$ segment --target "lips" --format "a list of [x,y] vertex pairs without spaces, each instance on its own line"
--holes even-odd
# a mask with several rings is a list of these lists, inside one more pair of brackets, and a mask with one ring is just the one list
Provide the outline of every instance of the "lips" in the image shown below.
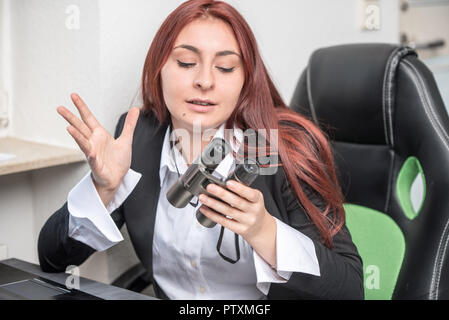
[[202,106],[212,106],[216,105],[216,103],[208,99],[200,99],[197,98],[193,99],[186,101],[191,104]]
[[210,112],[210,111],[215,109],[216,105],[209,104],[205,105],[194,103],[193,101],[191,102],[187,102],[187,105],[189,109],[195,112],[200,113],[205,113]]

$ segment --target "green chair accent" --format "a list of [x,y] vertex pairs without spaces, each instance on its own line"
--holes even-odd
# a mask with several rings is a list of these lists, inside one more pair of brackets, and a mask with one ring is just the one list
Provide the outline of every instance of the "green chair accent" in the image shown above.
[[[354,242],[358,249],[363,261],[365,299],[370,300],[384,300],[392,298],[398,275],[400,271],[405,252],[405,241],[403,233],[393,219],[386,214],[363,206],[348,203],[344,205],[346,216],[346,223]],[[416,157],[410,156],[404,163],[398,175],[396,186],[396,193],[400,204],[406,217],[411,220],[417,217],[424,203],[426,186],[424,173],[419,161]],[[418,210],[414,210],[411,199],[411,193],[412,185],[417,177],[422,178],[423,186],[423,198],[420,203]]]
[[383,213],[369,208],[353,204],[344,204],[346,215],[346,223],[355,244],[363,261],[365,299],[370,300],[388,300],[392,298],[393,293],[405,253],[405,241],[403,233],[397,225],[390,217]]
[[[406,217],[412,220],[418,215],[421,210],[424,200],[426,191],[426,187],[425,178],[423,170],[419,161],[416,157],[413,156],[408,158],[404,163],[398,175],[396,186],[396,190],[399,202],[403,210]],[[424,198],[419,200],[421,200],[419,208],[416,211],[413,207],[411,199],[411,189],[413,183],[417,177],[422,179],[423,191]]]

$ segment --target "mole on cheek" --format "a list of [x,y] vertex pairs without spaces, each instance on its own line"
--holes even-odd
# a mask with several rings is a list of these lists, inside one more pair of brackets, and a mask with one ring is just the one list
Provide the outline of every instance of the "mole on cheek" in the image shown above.
[[187,113],[183,113],[182,116],[184,117],[186,114]]

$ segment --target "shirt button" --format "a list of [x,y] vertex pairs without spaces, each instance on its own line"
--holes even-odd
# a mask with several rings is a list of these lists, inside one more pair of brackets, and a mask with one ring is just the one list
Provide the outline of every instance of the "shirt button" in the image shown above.
[[190,263],[193,268],[197,267],[196,266],[196,264],[194,260],[190,260]]
[[202,286],[200,286],[200,292],[203,293],[206,291],[206,288]]

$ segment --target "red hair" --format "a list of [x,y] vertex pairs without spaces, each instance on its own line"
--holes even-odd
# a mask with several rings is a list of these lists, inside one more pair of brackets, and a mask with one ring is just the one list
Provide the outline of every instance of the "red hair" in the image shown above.
[[[226,122],[225,128],[230,129],[234,126],[243,130],[252,129],[278,130],[278,153],[290,187],[317,228],[326,247],[332,247],[332,238],[341,228],[344,222],[343,196],[335,172],[334,160],[327,136],[314,123],[287,107],[274,85],[260,56],[255,38],[250,28],[242,16],[230,5],[222,1],[206,0],[191,0],[183,3],[167,17],[156,34],[148,52],[143,69],[142,84],[143,112],[153,112],[160,123],[169,122],[170,116],[163,98],[160,75],[162,68],[170,54],[177,36],[186,25],[198,18],[210,16],[223,20],[231,27],[241,50],[245,76],[245,81],[235,109]],[[301,184],[308,184],[323,200],[327,207],[320,208],[311,202]]]

